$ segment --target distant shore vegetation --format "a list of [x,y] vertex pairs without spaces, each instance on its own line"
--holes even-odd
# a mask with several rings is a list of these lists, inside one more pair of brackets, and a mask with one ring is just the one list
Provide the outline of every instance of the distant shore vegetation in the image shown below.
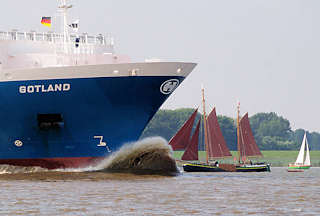
[[[249,117],[252,130],[257,144],[261,150],[299,150],[305,131],[304,129],[299,129],[293,130],[291,129],[289,120],[277,115],[274,111],[269,113],[258,113],[250,117]],[[165,109],[159,110],[147,126],[142,134],[141,138],[153,136],[161,136],[169,141],[189,117],[193,113],[194,109],[188,108],[180,108],[182,109],[169,110]],[[224,137],[230,150],[235,151],[237,148],[236,119],[220,115],[218,119]],[[320,133],[306,131],[310,150],[320,150]],[[199,150],[204,150],[204,143],[203,136],[199,136]],[[196,123],[201,117],[201,113],[198,113],[194,126],[195,130]]]
[[[266,151],[261,152],[263,156],[264,157],[251,159],[254,161],[261,162],[265,162],[269,163],[273,167],[287,167],[289,163],[293,163],[296,159],[299,152],[298,150],[293,151],[293,150],[270,150]],[[311,163],[312,167],[320,167],[320,151],[318,151],[314,150],[310,152]],[[185,151],[174,151],[173,153],[173,157],[177,160],[177,164],[181,166],[184,162],[181,161],[181,157],[184,152]],[[233,157],[219,160],[220,162],[225,163],[235,163],[235,162],[234,158],[238,156],[238,152],[236,151],[231,151]],[[204,151],[199,151],[199,161],[205,161],[206,159],[206,152]]]

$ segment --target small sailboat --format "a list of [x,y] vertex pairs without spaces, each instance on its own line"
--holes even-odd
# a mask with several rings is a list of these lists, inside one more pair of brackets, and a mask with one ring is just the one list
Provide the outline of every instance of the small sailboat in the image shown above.
[[249,158],[263,157],[263,156],[258,147],[254,138],[247,112],[241,119],[240,116],[240,103],[238,103],[237,110],[237,137],[238,159],[238,163],[236,167],[237,172],[259,172],[270,171],[270,164],[264,163],[265,162],[256,163],[252,163],[251,159]]
[[[192,163],[187,163],[182,166],[185,171],[196,172],[219,172],[229,170],[235,171],[235,166],[231,164],[218,164],[216,159],[221,159],[227,157],[232,157],[232,156],[227,146],[221,131],[217,118],[215,108],[211,111],[207,118],[206,116],[206,112],[204,107],[203,114],[203,123],[205,132],[206,158],[206,162],[198,162],[198,145],[200,126],[200,119],[198,122],[192,138],[190,139],[192,127],[195,119],[195,116],[198,111],[197,108],[194,112],[184,124],[176,134],[169,142],[173,150],[181,150],[185,147],[185,151],[180,160],[187,161],[192,161]],[[204,96],[204,89],[201,91]],[[203,95],[203,104],[204,102],[204,97]]]
[[[305,170],[310,168],[311,166],[310,156],[308,144],[307,138],[305,132],[303,139],[299,153],[295,163],[291,164],[289,164],[288,169],[289,172],[302,172]],[[306,153],[306,157],[305,155]]]
[[[205,144],[206,156],[206,162],[199,162],[185,163],[183,166],[184,171],[189,172],[251,172],[270,171],[270,165],[263,163],[256,164],[248,163],[247,158],[255,156],[262,156],[260,151],[254,140],[247,113],[240,121],[239,118],[239,108],[238,111],[238,147],[239,163],[237,164],[218,163],[218,161],[232,156],[224,139],[217,117],[215,107],[207,117],[206,115],[204,94],[204,90],[202,87],[203,114],[202,118],[203,122]],[[168,143],[172,146],[173,150],[177,150],[179,145],[180,149],[185,148],[185,152],[181,159],[185,161],[198,161],[198,146],[200,119],[198,123],[195,131],[190,141],[190,137],[191,131],[197,109],[194,112],[177,133]]]
[[[228,164],[218,163],[218,160],[221,159],[227,158],[232,156],[227,146],[221,131],[217,118],[215,108],[210,112],[207,118],[205,118],[205,113],[202,118],[207,120],[204,121],[206,153],[206,162],[188,163],[183,164],[184,171],[189,172],[217,172],[236,171],[236,167],[232,164]],[[183,156],[182,155],[182,160],[193,161],[198,159],[198,141],[199,133],[200,119],[197,126],[197,127],[189,145],[187,147]],[[185,155],[194,155],[194,157],[185,157]]]

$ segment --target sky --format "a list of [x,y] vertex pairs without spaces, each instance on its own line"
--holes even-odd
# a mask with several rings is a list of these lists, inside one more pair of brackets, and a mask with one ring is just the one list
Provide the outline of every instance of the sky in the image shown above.
[[[70,20],[80,18],[80,32],[111,34],[115,39],[115,48],[117,53],[128,54],[134,62],[143,61],[149,58],[156,58],[166,61],[179,61],[194,62],[198,64],[194,70],[164,104],[161,108],[172,109],[187,107],[194,108],[201,106],[201,84],[205,89],[207,109],[216,107],[218,115],[224,115],[235,118],[237,101],[241,102],[241,113],[249,112],[249,117],[260,112],[274,112],[290,121],[292,129],[302,128],[307,130],[320,132],[320,57],[320,1],[315,0],[165,0],[75,0],[70,1],[74,6],[70,12]],[[57,2],[53,0],[31,0],[27,1],[3,0],[0,15],[0,29],[4,31],[14,29],[26,31],[32,30],[43,31],[48,31],[47,27],[41,26],[40,21],[42,16],[53,16],[56,11]]]

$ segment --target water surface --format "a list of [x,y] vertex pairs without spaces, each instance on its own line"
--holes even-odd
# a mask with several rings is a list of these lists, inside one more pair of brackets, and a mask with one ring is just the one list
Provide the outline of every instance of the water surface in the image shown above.
[[303,173],[288,173],[285,168],[272,168],[272,172],[260,173],[186,173],[173,177],[154,175],[139,175],[120,173],[90,172],[41,172],[0,174],[1,200],[0,215],[140,215],[320,215],[320,168],[313,168]]

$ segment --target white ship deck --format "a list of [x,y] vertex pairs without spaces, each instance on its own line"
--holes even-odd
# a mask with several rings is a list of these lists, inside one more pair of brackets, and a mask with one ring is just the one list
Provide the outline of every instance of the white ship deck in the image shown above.
[[65,38],[63,34],[59,34],[50,32],[45,33],[12,31],[6,32],[1,31],[0,34],[0,70],[13,69],[23,69],[52,67],[63,66],[89,65],[100,64],[104,64],[127,63],[131,61],[127,55],[116,55],[114,52],[114,45],[113,38],[109,36],[104,36],[100,34],[96,36],[91,36],[87,34],[83,34],[79,36],[75,34],[70,34]]

